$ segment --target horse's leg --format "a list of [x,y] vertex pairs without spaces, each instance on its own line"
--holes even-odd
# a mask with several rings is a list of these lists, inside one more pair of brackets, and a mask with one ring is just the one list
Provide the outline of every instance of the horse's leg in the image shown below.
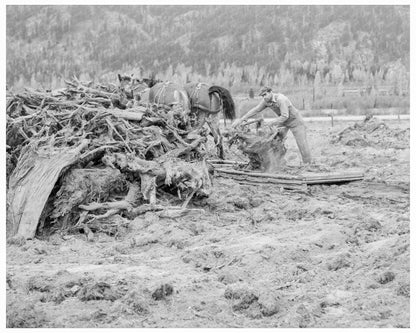
[[148,99],[149,103],[155,103],[155,96],[154,89],[150,89],[149,92],[149,97]]
[[224,152],[222,136],[220,132],[219,125],[219,121],[218,114],[210,114],[207,118],[206,122],[207,122],[212,134],[214,138],[214,142],[216,146],[217,149],[217,153],[220,159],[224,159]]
[[207,113],[204,111],[198,108],[196,108],[192,110],[192,115],[194,115],[194,122],[192,125],[192,126],[194,130],[198,130],[202,128],[207,121]]

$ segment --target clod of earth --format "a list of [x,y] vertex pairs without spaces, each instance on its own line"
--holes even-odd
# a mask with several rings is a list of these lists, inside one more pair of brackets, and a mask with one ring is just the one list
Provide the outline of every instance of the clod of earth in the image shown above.
[[82,301],[101,300],[105,300],[114,301],[122,296],[109,284],[105,282],[93,282],[95,283],[84,285],[81,289],[77,294],[78,298]]
[[394,280],[395,278],[395,274],[393,272],[389,271],[385,272],[378,277],[378,282],[381,284],[385,284],[390,282]]
[[122,301],[131,308],[134,313],[141,314],[147,314],[149,311],[149,307],[145,299],[142,294],[135,290],[129,292],[124,296]]
[[163,284],[155,290],[152,294],[152,298],[155,300],[160,300],[164,299],[172,294],[174,290],[172,285],[168,284]]

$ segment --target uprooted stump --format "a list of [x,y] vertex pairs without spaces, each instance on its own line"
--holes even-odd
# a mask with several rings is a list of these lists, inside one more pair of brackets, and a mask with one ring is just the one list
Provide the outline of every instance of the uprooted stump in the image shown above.
[[[7,238],[17,235],[32,239],[37,231],[82,230],[89,235],[91,231],[107,231],[112,234],[117,225],[123,225],[138,215],[150,211],[155,211],[161,216],[180,216],[188,211],[187,206],[193,198],[209,195],[211,184],[210,170],[205,162],[207,134],[205,130],[193,130],[183,109],[163,107],[156,104],[136,106],[122,110],[115,107],[113,100],[126,98],[113,86],[87,84],[77,81],[68,82],[68,87],[57,92],[49,92],[28,90],[20,94],[7,93]],[[175,197],[176,205],[161,205],[157,199],[165,194],[169,198]]]
[[238,147],[249,159],[249,168],[253,170],[259,170],[262,172],[271,173],[281,171],[286,165],[285,155],[287,150],[284,144],[284,138],[281,132],[278,130],[272,133],[268,132],[260,132],[256,133],[248,132],[236,132],[230,140],[230,145],[238,142]]
[[78,146],[52,149],[45,148],[36,150],[31,146],[27,146],[20,158],[17,165],[12,174],[9,181],[9,190],[7,194],[7,201],[8,205],[7,214],[7,233],[11,235],[18,234],[32,238],[36,231],[37,225],[44,207],[55,184],[63,169],[68,167],[77,161],[81,151],[88,145],[88,140],[83,140]]
[[[128,186],[126,176],[117,169],[107,167],[103,168],[75,168],[69,171],[66,175],[62,177],[62,184],[56,194],[56,198],[53,203],[54,209],[48,217],[56,230],[70,228],[74,221],[78,221],[83,211],[79,206],[98,201],[107,201],[112,194],[122,194]],[[39,222],[42,226],[43,221]]]
[[405,149],[409,145],[410,129],[405,129],[403,130],[390,128],[386,123],[370,115],[368,115],[363,121],[357,122],[352,125],[345,128],[331,138],[331,143],[335,144],[338,143],[348,146],[359,147],[366,147],[377,146],[385,148]]

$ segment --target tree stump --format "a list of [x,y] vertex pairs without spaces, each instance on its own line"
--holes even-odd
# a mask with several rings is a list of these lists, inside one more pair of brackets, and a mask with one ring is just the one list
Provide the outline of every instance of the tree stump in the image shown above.
[[271,134],[263,134],[260,132],[257,134],[249,133],[237,133],[233,139],[239,142],[238,148],[248,157],[250,161],[249,164],[253,170],[259,169],[261,172],[274,173],[282,170],[286,165],[285,155],[287,150],[284,144],[284,135],[279,131]]

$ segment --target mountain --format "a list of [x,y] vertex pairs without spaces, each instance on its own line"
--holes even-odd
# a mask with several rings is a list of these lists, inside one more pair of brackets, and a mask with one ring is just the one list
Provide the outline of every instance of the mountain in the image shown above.
[[226,82],[229,87],[240,84],[273,84],[283,81],[294,84],[314,82],[318,71],[320,78],[335,83],[339,81],[354,82],[365,80],[370,74],[385,79],[390,71],[409,72],[410,44],[410,6],[339,6],[320,5],[308,6],[249,6],[245,5],[209,6],[152,6],[148,5],[134,6],[25,6],[8,5],[6,14],[7,70],[7,85],[14,86],[28,83],[54,87],[65,79],[74,75],[90,79],[115,79],[115,73],[132,71],[138,75],[149,75],[153,73],[164,79],[174,76],[183,81],[203,79]]

